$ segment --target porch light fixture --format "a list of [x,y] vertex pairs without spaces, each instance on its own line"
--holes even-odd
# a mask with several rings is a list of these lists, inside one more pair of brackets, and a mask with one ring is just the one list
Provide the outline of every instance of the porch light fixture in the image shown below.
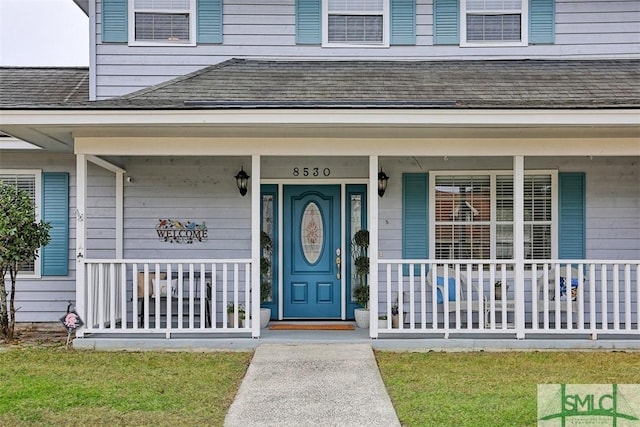
[[237,186],[241,195],[241,196],[245,196],[247,192],[247,189],[248,181],[250,177],[243,169],[241,166],[241,170],[235,175]]
[[383,197],[385,193],[386,190],[389,177],[387,176],[381,168],[379,173],[378,174],[378,191],[379,197]]

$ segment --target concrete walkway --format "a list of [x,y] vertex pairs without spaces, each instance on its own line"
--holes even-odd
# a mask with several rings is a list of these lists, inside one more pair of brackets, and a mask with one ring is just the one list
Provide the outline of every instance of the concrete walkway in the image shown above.
[[304,344],[300,345],[262,344],[257,349],[236,397],[225,419],[225,427],[279,426],[372,426],[401,426],[383,383],[370,344]]

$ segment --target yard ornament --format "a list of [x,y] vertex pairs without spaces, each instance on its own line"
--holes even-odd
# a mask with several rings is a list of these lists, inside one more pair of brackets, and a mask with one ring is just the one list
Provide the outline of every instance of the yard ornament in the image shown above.
[[68,335],[67,337],[66,346],[68,346],[70,342],[71,335],[76,329],[80,327],[84,324],[82,320],[76,311],[71,309],[72,307],[71,301],[68,305],[66,314],[60,318],[60,322],[66,327]]

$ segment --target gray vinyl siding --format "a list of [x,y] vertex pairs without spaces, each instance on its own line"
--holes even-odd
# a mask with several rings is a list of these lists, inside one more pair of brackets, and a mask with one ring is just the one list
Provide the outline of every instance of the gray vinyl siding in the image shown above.
[[[640,167],[640,157],[596,157],[592,158],[582,157],[525,157],[525,169],[555,169],[561,172],[584,172],[586,177],[586,258],[597,260],[635,260],[640,259]],[[381,158],[380,163],[384,165],[385,172],[391,177],[384,197],[379,199],[379,220],[380,246],[383,258],[392,259],[402,258],[402,172],[423,173],[433,170],[508,170],[513,168],[511,157],[499,158],[482,157],[466,158],[449,158],[446,162],[441,158],[398,158]]]
[[520,47],[461,48],[457,46],[433,46],[433,0],[417,0],[416,13],[416,46],[394,46],[387,48],[323,48],[318,45],[295,45],[295,0],[225,0],[223,8],[223,44],[201,44],[195,47],[129,47],[125,44],[101,44],[101,6],[97,6],[96,32],[96,98],[102,99],[126,94],[231,58],[292,59],[381,59],[412,60],[475,59],[550,59],[633,57],[640,55],[640,3],[636,0],[605,1],[577,0],[556,0],[555,44],[549,45],[535,45]]
[[[125,182],[124,247],[124,258],[182,258],[186,259],[207,258],[250,258],[250,220],[251,216],[250,197],[241,197],[237,189],[234,177],[242,164],[250,164],[250,159],[205,157],[199,158],[133,157],[126,160],[127,175],[133,177],[133,183]],[[208,228],[208,238],[205,242],[183,243],[168,243],[160,240],[155,229],[160,219],[170,219],[184,222],[189,221],[200,224],[204,221]]]
[[0,169],[6,170],[17,169],[39,169],[46,172],[69,172],[69,224],[70,228],[69,261],[69,274],[65,276],[45,276],[41,278],[28,277],[18,277],[16,288],[16,321],[21,322],[51,322],[55,321],[66,312],[67,304],[75,301],[75,219],[74,211],[76,206],[75,199],[76,190],[75,167],[75,157],[70,154],[58,154],[31,150],[27,151],[0,151]]

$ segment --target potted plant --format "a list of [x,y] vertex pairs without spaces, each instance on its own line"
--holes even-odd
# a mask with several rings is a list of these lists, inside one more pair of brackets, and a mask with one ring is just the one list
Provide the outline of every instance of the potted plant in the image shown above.
[[391,309],[392,319],[392,328],[398,329],[399,325],[399,309],[398,304],[397,302],[392,305]]
[[[260,273],[261,281],[260,288],[261,304],[271,301],[273,277],[272,266],[273,242],[271,238],[266,232],[262,231],[260,241],[261,250],[260,269]],[[261,328],[266,328],[269,322],[271,315],[271,308],[260,307],[260,324]]]
[[[495,300],[498,301],[502,300],[502,283],[501,281],[497,281],[494,283],[495,295]],[[508,284],[506,287],[507,291],[508,289]]]
[[[234,317],[234,309],[235,307],[233,303],[228,303],[227,307],[228,323],[228,328],[235,328]],[[239,327],[244,327],[245,313],[244,306],[240,304],[238,307],[238,313]]]
[[378,329],[386,329],[387,327],[387,316],[385,315],[380,315],[378,318]]
[[368,306],[369,300],[369,287],[367,281],[367,277],[369,273],[369,259],[368,255],[369,239],[369,233],[367,229],[362,229],[355,233],[351,243],[352,251],[352,256],[354,260],[355,273],[360,283],[354,288],[353,293],[356,303],[362,307],[354,310],[356,325],[360,328],[368,328],[370,323]]

